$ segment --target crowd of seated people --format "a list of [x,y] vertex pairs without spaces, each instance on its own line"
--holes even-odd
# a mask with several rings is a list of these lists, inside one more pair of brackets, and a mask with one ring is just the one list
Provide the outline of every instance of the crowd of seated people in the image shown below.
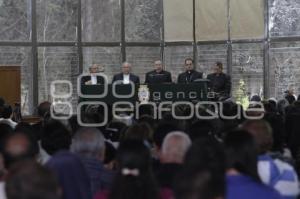
[[[257,96],[252,97],[251,101],[260,101],[264,105],[263,118],[248,120],[244,117],[236,118],[216,118],[204,120],[195,117],[178,120],[166,111],[160,120],[154,118],[150,107],[139,110],[140,119],[129,118],[125,111],[120,117],[109,116],[107,125],[99,127],[88,127],[80,126],[77,121],[77,115],[73,115],[69,120],[60,121],[52,119],[49,112],[51,104],[47,102],[41,103],[37,109],[40,121],[34,124],[30,124],[20,121],[14,121],[12,108],[0,98],[0,199],[139,199],[251,199],[255,198],[260,199],[297,199],[300,194],[300,190],[298,178],[300,171],[300,99],[287,95],[284,99],[277,101],[276,99],[262,100]],[[102,110],[95,105],[86,109],[82,114],[83,121],[87,123],[97,123],[103,119]],[[232,101],[223,102],[224,115],[233,116],[241,106]],[[180,115],[188,114],[188,110],[184,106],[175,110]],[[207,110],[203,109],[201,114],[206,114]]]

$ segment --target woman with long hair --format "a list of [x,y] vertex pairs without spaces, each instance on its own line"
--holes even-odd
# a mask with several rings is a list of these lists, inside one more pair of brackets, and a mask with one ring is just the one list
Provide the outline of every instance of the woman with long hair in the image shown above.
[[164,192],[160,192],[157,184],[154,177],[151,166],[151,158],[150,151],[143,142],[139,141],[129,140],[121,143],[118,149],[117,160],[118,170],[111,190],[101,192],[96,195],[95,199],[151,199],[170,198],[172,194],[165,191]]

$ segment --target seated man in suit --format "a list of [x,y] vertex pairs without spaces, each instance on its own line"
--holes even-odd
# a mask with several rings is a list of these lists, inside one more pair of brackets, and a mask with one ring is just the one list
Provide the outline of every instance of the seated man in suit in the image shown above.
[[230,76],[223,73],[223,64],[220,62],[216,62],[216,63],[213,67],[214,73],[207,75],[207,79],[210,80],[208,86],[211,92],[215,92],[217,96],[216,97],[220,99],[221,98],[225,99],[230,97],[231,87],[231,81]]
[[104,67],[100,65],[94,64],[89,68],[90,75],[86,76],[83,76],[81,80],[81,83],[87,85],[93,85],[100,84],[104,84],[105,79],[104,81],[103,77],[99,76],[96,75],[104,71]]
[[189,58],[185,59],[185,69],[186,71],[180,74],[179,74],[177,82],[180,83],[190,83],[198,79],[202,79],[203,74],[201,72],[197,72],[194,68],[194,64],[193,59]]
[[117,74],[113,76],[113,78],[112,83],[113,83],[118,80],[122,80],[122,83],[125,84],[129,84],[131,80],[134,84],[139,84],[140,82],[140,81],[139,77],[131,73],[130,74],[131,68],[131,64],[127,62],[124,62],[122,65],[122,73]]
[[172,81],[171,77],[171,73],[164,70],[163,69],[162,61],[158,60],[154,62],[154,64],[155,70],[151,71],[147,73],[146,72],[145,81],[146,84],[163,83],[171,83]]

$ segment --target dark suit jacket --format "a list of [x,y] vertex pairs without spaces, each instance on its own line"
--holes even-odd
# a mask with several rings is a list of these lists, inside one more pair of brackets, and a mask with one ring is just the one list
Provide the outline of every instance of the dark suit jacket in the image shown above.
[[218,93],[224,94],[229,96],[230,95],[231,87],[231,81],[230,76],[226,75],[227,74],[222,73],[218,75],[217,75],[214,73],[207,75],[207,79],[210,80],[209,85],[208,85],[211,90]]
[[159,73],[158,73],[154,70],[152,71],[151,71],[147,73],[146,74],[145,79],[145,83],[149,84],[160,83],[170,83],[172,82],[171,73],[166,71],[164,71],[164,70]]
[[[86,82],[91,81],[91,76],[89,75],[87,76],[83,76],[81,79],[81,85],[84,85]],[[98,76],[97,77],[97,84],[104,84],[104,79],[102,77]]]
[[[139,77],[135,75],[130,73],[129,75],[130,75],[129,77],[130,81],[131,81],[136,84],[139,84],[140,82],[140,81]],[[120,73],[113,76],[113,78],[112,83],[118,80],[123,80],[123,73]]]
[[203,75],[203,73],[195,71],[196,70],[192,70],[191,72],[190,70],[190,73],[186,71],[186,72],[179,74],[177,81],[179,83],[190,83],[197,79],[202,79]]

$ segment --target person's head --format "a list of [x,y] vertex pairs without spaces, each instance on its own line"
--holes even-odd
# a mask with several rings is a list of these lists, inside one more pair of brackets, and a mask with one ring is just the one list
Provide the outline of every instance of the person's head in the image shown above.
[[250,133],[254,138],[258,148],[258,152],[261,154],[263,154],[271,150],[273,144],[272,129],[268,122],[267,122],[263,120],[248,120],[243,123],[243,129],[244,129]]
[[285,109],[288,105],[289,104],[287,100],[286,99],[282,99],[278,101],[277,105],[277,109],[279,112],[279,113],[283,115],[284,113],[285,115]]
[[38,132],[36,132],[36,130],[33,126],[28,123],[24,122],[19,122],[16,126],[14,130],[16,132],[22,132],[28,135],[33,138],[33,139],[38,140],[37,136]]
[[216,62],[214,66],[213,67],[214,74],[215,73],[219,74],[222,73],[223,69],[223,66],[222,62]]
[[38,116],[42,118],[49,117],[47,116],[51,113],[50,112],[51,103],[47,101],[40,103],[38,107]]
[[253,137],[251,134],[244,130],[236,130],[234,131],[228,132],[224,140],[225,151],[227,166],[227,171],[233,170],[241,174],[249,176],[258,181],[260,181],[258,176],[257,167],[257,148]]
[[4,119],[8,119],[11,118],[12,114],[13,113],[12,108],[9,104],[5,104],[3,107],[2,116]]
[[13,164],[22,160],[27,159],[32,159],[32,160],[36,157],[39,152],[38,144],[37,141],[28,135],[22,132],[14,132],[16,133],[9,134],[6,138],[4,142],[3,155],[6,168],[8,168]]
[[268,99],[270,100],[266,101],[263,101],[264,108],[267,113],[276,112],[277,112],[277,103],[273,100]]
[[56,199],[60,199],[60,191],[58,183],[55,177],[51,171],[35,162],[27,160],[28,161],[22,161],[12,166],[8,173],[6,180],[5,191],[6,191],[7,199]]
[[294,95],[288,94],[285,96],[285,98],[288,102],[289,104],[293,104],[294,101],[296,101],[296,97],[295,99]]
[[225,182],[216,182],[216,180],[214,176],[211,171],[207,170],[203,170],[203,171],[196,172],[192,175],[187,178],[181,178],[176,184],[175,195],[176,199],[219,199],[224,198],[225,194],[217,195],[216,196],[215,187],[217,185],[224,188],[225,190]]
[[120,141],[120,138],[124,133],[127,129],[127,125],[125,123],[117,121],[111,121],[106,127],[106,128],[104,132],[104,136],[107,140],[111,140],[112,142],[116,142]]
[[165,138],[163,142],[162,147],[160,159],[162,163],[175,163],[179,164],[183,163],[184,156],[191,145],[191,141],[187,134],[183,132],[177,131],[173,131],[175,132],[170,132]]
[[69,148],[71,144],[71,135],[67,128],[60,122],[56,120],[52,120],[48,122],[47,122],[43,128],[43,132],[41,138],[41,145],[44,150],[50,155],[52,155],[61,150],[69,150]]
[[60,186],[62,190],[63,199],[85,199],[92,198],[91,187],[90,181],[83,164],[78,156],[72,153],[65,151],[61,151],[52,156],[50,160],[45,165],[52,170],[57,178]]
[[93,64],[93,65],[89,67],[89,71],[91,74],[98,73],[98,65],[97,64]]
[[158,60],[154,62],[154,67],[157,72],[159,72],[163,70],[163,66],[161,61],[159,60]]
[[185,159],[182,170],[179,174],[176,179],[175,190],[175,194],[176,198],[181,199],[205,198],[210,199],[223,198],[225,194],[225,161],[224,150],[221,144],[215,140],[211,138],[202,138],[195,141],[190,148],[186,154]]
[[194,69],[194,62],[192,58],[186,58],[185,61],[185,69],[186,71],[190,71]]
[[161,149],[163,141],[167,134],[173,131],[176,131],[181,130],[178,127],[172,124],[168,123],[159,123],[155,130],[154,129],[153,139],[155,147],[159,150]]
[[128,140],[121,143],[118,149],[117,156],[118,169],[111,191],[110,199],[133,199],[131,198],[140,199],[158,199],[158,188],[155,181],[151,167],[151,159],[150,150],[145,146],[143,142],[139,141]]
[[148,124],[144,123],[140,123],[132,125],[126,130],[122,138],[122,140],[134,140],[147,141],[151,141],[152,139],[152,130],[149,126]]
[[71,147],[71,151],[84,157],[90,158],[94,158],[102,161],[104,160],[105,146],[104,136],[103,135],[98,129],[94,128],[80,128],[76,133],[73,138],[72,144]]
[[257,102],[261,102],[261,97],[258,95],[253,95],[250,100],[251,101]]
[[122,65],[122,73],[125,74],[129,74],[131,70],[132,65],[128,62],[124,62]]
[[189,132],[188,130],[189,135],[192,140],[196,140],[198,138],[204,137],[208,137],[212,135],[213,135],[214,129],[214,128],[211,121],[205,120],[195,120],[189,127]]

